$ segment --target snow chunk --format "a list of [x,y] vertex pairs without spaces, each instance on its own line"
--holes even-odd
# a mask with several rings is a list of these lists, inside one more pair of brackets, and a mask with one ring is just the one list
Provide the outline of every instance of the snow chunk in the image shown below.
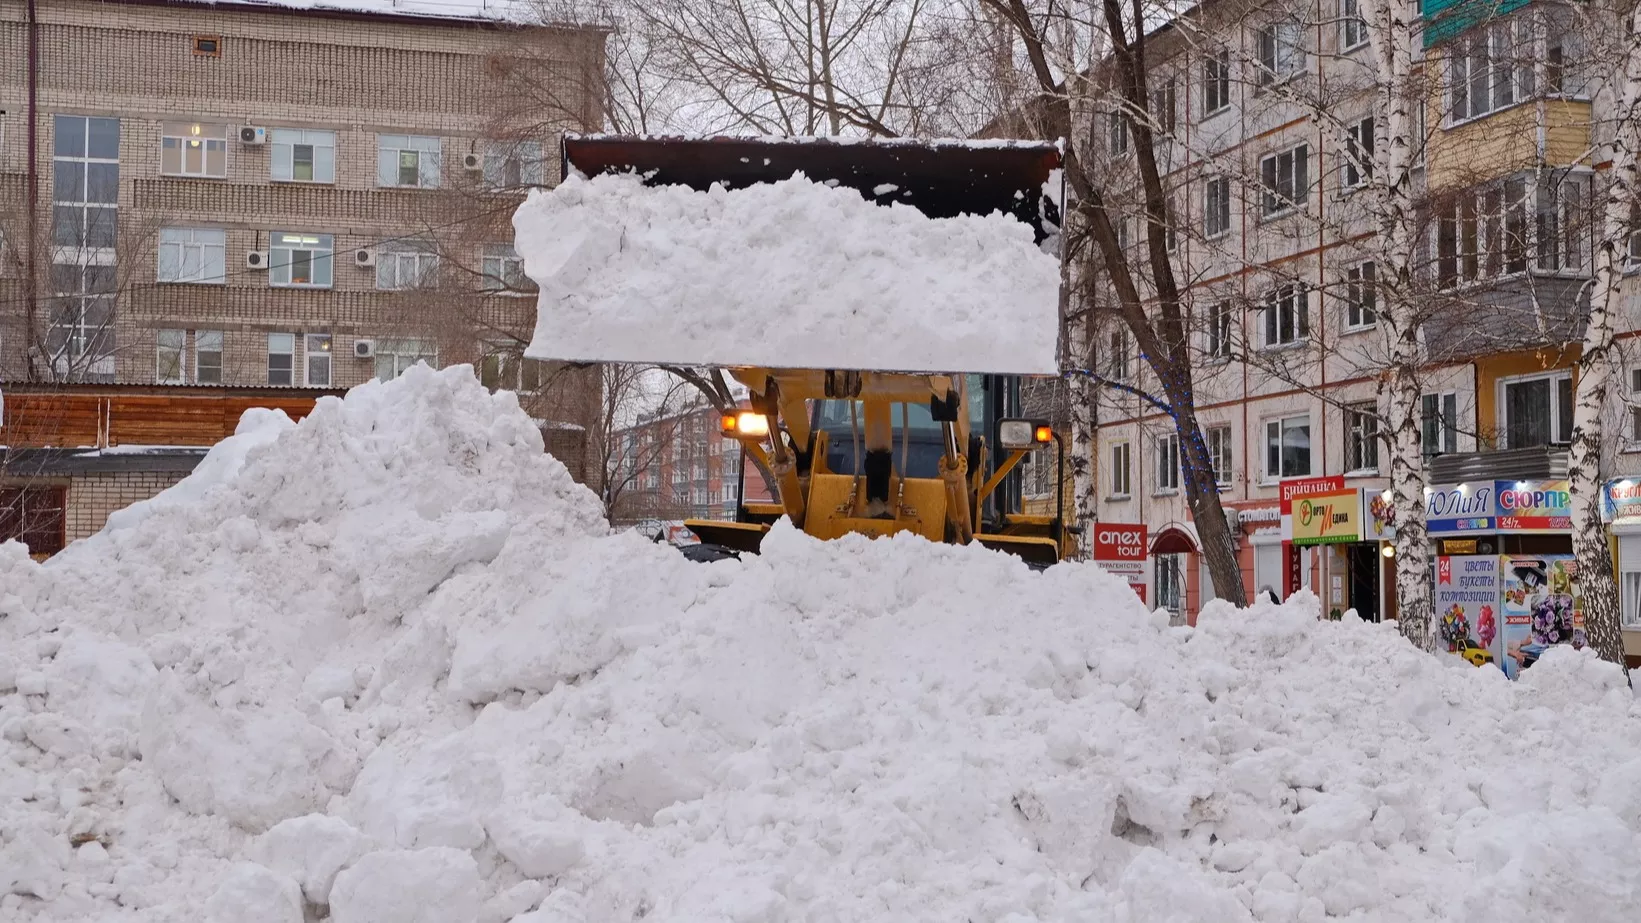
[[205,905],[204,923],[301,923],[304,919],[301,892],[294,880],[254,863],[242,862],[235,864]]
[[912,206],[872,204],[853,189],[832,189],[800,177],[733,191],[696,192],[683,186],[646,187],[636,175],[602,175],[590,180],[573,176],[554,189],[535,191],[515,215],[516,247],[541,290],[536,330],[527,354],[536,358],[813,368],[1036,373],[1055,373],[1059,263],[1035,247],[1031,228],[1004,214],[930,220]]
[[340,818],[316,814],[281,821],[257,838],[246,851],[248,856],[273,870],[296,880],[307,900],[316,904],[327,904],[336,875],[363,851],[363,840],[358,831]]
[[368,854],[337,876],[331,897],[331,917],[334,923],[474,923],[480,905],[480,882],[477,863],[466,851],[441,847],[417,850],[382,851]]

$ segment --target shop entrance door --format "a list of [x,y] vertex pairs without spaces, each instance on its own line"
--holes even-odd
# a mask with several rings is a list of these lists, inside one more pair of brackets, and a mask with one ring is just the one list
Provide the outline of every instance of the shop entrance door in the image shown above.
[[1380,607],[1379,552],[1376,543],[1352,543],[1345,546],[1348,571],[1350,605],[1357,610],[1358,615],[1366,621],[1377,622],[1381,620]]

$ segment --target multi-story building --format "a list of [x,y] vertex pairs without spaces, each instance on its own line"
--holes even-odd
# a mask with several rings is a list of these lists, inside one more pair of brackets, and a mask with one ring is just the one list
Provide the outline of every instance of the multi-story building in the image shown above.
[[[332,0],[320,5],[182,0],[0,0],[0,382],[7,395],[0,440],[13,453],[1,467],[4,502],[42,551],[96,529],[107,508],[138,500],[186,474],[202,449],[228,433],[244,406],[273,404],[300,416],[318,395],[398,374],[416,362],[473,363],[488,386],[513,388],[543,427],[548,445],[578,476],[590,476],[583,418],[598,414],[597,375],[521,359],[533,320],[534,293],[511,246],[511,213],[528,189],[557,180],[556,135],[599,125],[605,29],[586,25],[521,25],[513,19],[534,6],[497,0]],[[101,450],[89,476],[86,450]]]
[[[1182,281],[1195,354],[1193,398],[1250,593],[1312,588],[1326,610],[1354,608],[1367,619],[1394,617],[1396,567],[1381,516],[1389,469],[1379,382],[1388,357],[1377,308],[1372,216],[1353,200],[1372,152],[1384,133],[1371,114],[1382,89],[1356,0],[1207,4],[1150,36],[1147,53],[1157,156],[1177,219],[1166,246]],[[1426,0],[1416,59],[1425,98],[1414,106],[1419,284],[1428,303],[1422,429],[1432,494],[1429,518],[1440,555],[1558,555],[1570,552],[1564,479],[1573,390],[1602,182],[1603,102],[1613,90],[1578,52],[1577,19],[1558,3],[1521,1],[1481,6]],[[1146,584],[1151,602],[1191,616],[1215,595],[1183,491],[1180,449],[1172,418],[1118,386],[1100,389],[1095,462],[1098,521],[1147,526]],[[1641,465],[1641,416],[1629,408],[1641,398],[1641,363],[1626,363],[1611,425],[1623,431],[1605,465],[1621,501]],[[1157,383],[1122,324],[1112,320],[1093,336],[1093,369],[1106,379],[1156,393]],[[1641,552],[1619,535],[1627,645],[1641,655]],[[1561,504],[1521,516],[1497,506],[1453,514],[1443,498],[1508,493],[1511,485]],[[1081,154],[1131,171],[1131,135],[1119,113]],[[1308,492],[1325,497],[1331,534],[1300,518],[1284,498]],[[1143,255],[1146,241],[1138,205],[1116,234]],[[1634,337],[1637,320],[1620,318],[1621,342]]]
[[772,495],[764,479],[750,459],[743,459],[739,442],[720,433],[720,413],[704,401],[684,408],[670,408],[646,414],[616,434],[617,459],[605,481],[612,522],[618,525],[698,519],[733,519],[741,502],[772,502]]

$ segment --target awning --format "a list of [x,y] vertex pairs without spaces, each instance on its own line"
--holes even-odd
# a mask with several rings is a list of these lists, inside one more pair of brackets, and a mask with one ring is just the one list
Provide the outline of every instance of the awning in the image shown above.
[[1196,553],[1198,549],[1195,543],[1188,533],[1177,527],[1167,527],[1158,533],[1152,543],[1151,554],[1167,554]]

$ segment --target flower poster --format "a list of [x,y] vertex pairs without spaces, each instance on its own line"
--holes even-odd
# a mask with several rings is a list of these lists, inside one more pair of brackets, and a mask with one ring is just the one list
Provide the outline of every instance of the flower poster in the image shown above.
[[1495,664],[1501,659],[1502,647],[1499,643],[1500,559],[1495,555],[1438,556],[1434,604],[1437,622],[1438,649],[1476,661],[1483,651]]
[[1505,555],[1500,557],[1503,614],[1502,665],[1508,677],[1517,678],[1522,669],[1530,667],[1549,646],[1567,642],[1579,647],[1585,644],[1583,615],[1574,592],[1576,561],[1571,554]]

